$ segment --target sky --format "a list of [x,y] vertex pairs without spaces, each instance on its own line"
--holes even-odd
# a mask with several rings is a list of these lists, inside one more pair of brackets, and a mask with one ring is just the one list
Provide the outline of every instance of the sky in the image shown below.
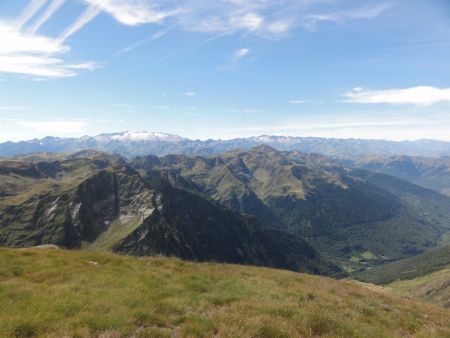
[[74,137],[121,131],[151,131],[171,133],[195,139],[225,139],[266,134],[278,135],[407,140],[427,138],[450,140],[450,1],[444,0],[125,0],[0,0],[0,141],[17,141],[47,136]]

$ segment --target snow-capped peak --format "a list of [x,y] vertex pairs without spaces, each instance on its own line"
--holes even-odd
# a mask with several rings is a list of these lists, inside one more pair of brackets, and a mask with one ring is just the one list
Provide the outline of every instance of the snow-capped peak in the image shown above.
[[105,139],[121,141],[159,141],[157,140],[172,142],[178,142],[184,139],[179,136],[165,133],[155,132],[131,132],[127,131],[124,132],[106,135],[104,134],[96,137],[97,140],[105,140]]

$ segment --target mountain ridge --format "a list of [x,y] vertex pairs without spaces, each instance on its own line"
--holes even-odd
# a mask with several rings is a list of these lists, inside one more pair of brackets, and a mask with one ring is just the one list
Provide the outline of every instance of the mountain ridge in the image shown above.
[[[159,157],[150,155],[127,160],[120,156],[92,150],[71,154],[43,155],[40,163],[38,154],[24,156],[31,162],[16,160],[0,161],[0,189],[7,193],[0,200],[0,244],[11,246],[25,246],[45,244],[55,244],[73,248],[86,247],[138,254],[174,254],[184,258],[261,264],[292,269],[314,268],[315,262],[308,268],[308,260],[321,256],[342,266],[350,273],[386,262],[416,255],[435,245],[450,232],[450,197],[391,176],[343,166],[328,157],[296,151],[279,151],[267,145],[259,145],[249,150],[235,150],[207,157],[178,154]],[[224,246],[218,238],[228,239]],[[228,254],[227,247],[235,248]]]
[[[325,261],[316,250],[302,239],[261,227],[254,219],[238,214],[196,194],[173,186],[176,182],[179,187],[184,182],[181,178],[155,173],[149,177],[144,177],[117,156],[84,151],[80,156],[91,155],[91,159],[75,156],[28,165],[37,171],[30,171],[23,162],[13,161],[15,171],[0,170],[0,188],[9,193],[0,199],[0,245],[14,247],[25,247],[46,244],[54,244],[73,249],[86,248],[119,252],[137,255],[172,255],[191,260],[204,261],[213,261],[271,266],[294,270],[318,273],[339,273],[339,268]],[[5,163],[0,161],[0,168],[11,168],[11,160]],[[17,166],[26,170],[17,171]]]
[[94,136],[84,136],[77,138],[47,137],[25,141],[0,143],[0,156],[7,157],[39,152],[74,152],[87,149],[95,149],[109,152],[118,153],[129,158],[151,154],[160,156],[170,154],[205,155],[211,155],[234,149],[248,149],[260,144],[267,144],[279,150],[297,150],[309,153],[318,153],[332,157],[353,158],[369,154],[382,155],[440,156],[450,155],[450,142],[426,139],[414,141],[396,141],[365,139],[346,139],[311,137],[279,136],[265,135],[224,140],[218,139],[199,140],[186,138],[168,133],[139,131],[141,132],[127,132],[105,133]]
[[[268,226],[276,224],[278,229],[299,235],[333,256],[345,257],[360,261],[365,264],[413,255],[433,244],[448,230],[449,222],[445,215],[449,216],[450,199],[438,193],[390,176],[372,173],[363,170],[346,168],[326,157],[295,152],[280,152],[264,144],[247,151],[233,151],[208,157],[179,155],[137,157],[131,163],[138,171],[151,173],[155,170],[166,170],[193,182],[198,192],[207,195],[229,209],[254,216],[263,224]],[[387,245],[383,246],[383,242],[390,243],[391,250],[386,250]],[[402,234],[403,230],[409,234],[405,238]]]

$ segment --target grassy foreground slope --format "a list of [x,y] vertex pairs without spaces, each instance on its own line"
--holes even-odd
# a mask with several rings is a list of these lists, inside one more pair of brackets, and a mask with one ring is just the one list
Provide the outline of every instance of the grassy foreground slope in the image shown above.
[[370,290],[350,282],[272,269],[209,263],[193,263],[171,258],[139,258],[87,251],[69,251],[54,249],[0,249],[0,337],[236,337],[307,337],[311,336],[348,337],[450,337],[450,311],[403,299],[387,294]]
[[428,302],[439,305],[446,308],[450,308],[450,264],[447,268],[419,277],[408,280],[399,280],[387,285],[393,291],[403,296],[409,297],[422,300]]

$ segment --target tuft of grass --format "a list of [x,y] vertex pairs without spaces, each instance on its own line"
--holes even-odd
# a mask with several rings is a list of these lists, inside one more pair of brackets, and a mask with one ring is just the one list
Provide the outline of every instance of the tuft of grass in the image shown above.
[[105,338],[134,337],[258,337],[262,338],[307,337],[441,337],[450,336],[450,311],[429,305],[415,302],[364,287],[352,282],[265,268],[209,263],[195,263],[164,257],[140,258],[90,251],[68,251],[56,249],[0,249],[0,338],[17,337],[101,337]]

